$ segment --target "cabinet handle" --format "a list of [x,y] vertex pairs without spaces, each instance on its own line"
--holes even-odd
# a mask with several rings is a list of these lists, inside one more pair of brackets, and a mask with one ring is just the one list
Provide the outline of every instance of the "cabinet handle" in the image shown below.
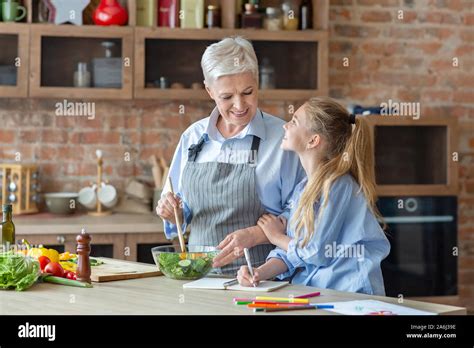
[[64,244],[65,242],[65,237],[62,235],[58,235],[57,238],[57,242],[60,244]]

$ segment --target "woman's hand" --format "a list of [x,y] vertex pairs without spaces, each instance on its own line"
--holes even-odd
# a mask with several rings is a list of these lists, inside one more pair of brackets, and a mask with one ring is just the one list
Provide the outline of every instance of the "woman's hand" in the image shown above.
[[255,228],[259,229],[255,226],[239,230],[238,230],[226,236],[226,238],[216,247],[222,251],[214,258],[213,267],[221,267],[230,263],[243,255],[243,248],[250,248],[256,245],[256,233]]
[[177,195],[173,195],[170,191],[160,199],[157,205],[156,210],[157,215],[161,217],[162,219],[167,221],[173,224],[176,224],[174,210],[175,206],[176,207],[181,224],[183,223],[183,217],[182,200]]
[[258,285],[261,279],[260,280],[260,275],[257,269],[253,267],[253,270],[254,276],[252,277],[247,266],[241,266],[237,274],[237,279],[240,285],[248,287],[255,285],[253,284]]
[[287,223],[286,219],[282,217],[278,217],[271,214],[263,214],[260,218],[256,224],[261,228],[268,239],[272,244],[277,245],[282,236],[286,235],[285,230],[286,232],[286,223]]

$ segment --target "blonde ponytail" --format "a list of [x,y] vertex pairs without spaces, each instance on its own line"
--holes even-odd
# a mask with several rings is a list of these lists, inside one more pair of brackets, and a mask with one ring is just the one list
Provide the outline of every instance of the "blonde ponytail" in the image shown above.
[[[360,117],[356,117],[354,127],[350,121],[350,116],[343,106],[330,98],[319,97],[310,99],[305,105],[305,110],[312,132],[319,134],[326,140],[326,154],[320,167],[309,177],[305,188],[300,198],[299,203],[291,222],[295,228],[295,236],[298,240],[303,230],[305,231],[300,247],[305,247],[315,232],[315,225],[317,226],[328,201],[330,189],[335,180],[349,172],[361,188],[358,190],[364,194],[369,208],[377,217],[381,218],[376,206],[376,190],[374,169],[373,146],[371,142],[370,131],[367,121]],[[316,223],[315,224],[314,204],[322,199],[323,204],[319,209]]]

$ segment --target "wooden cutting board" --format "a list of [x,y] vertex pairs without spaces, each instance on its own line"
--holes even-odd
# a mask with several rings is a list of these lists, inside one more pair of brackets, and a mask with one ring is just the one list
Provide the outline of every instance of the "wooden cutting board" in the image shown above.
[[162,274],[156,265],[135,262],[102,257],[93,257],[104,262],[102,265],[91,267],[91,280],[94,282],[103,282],[119,280],[133,279],[157,276],[161,276]]

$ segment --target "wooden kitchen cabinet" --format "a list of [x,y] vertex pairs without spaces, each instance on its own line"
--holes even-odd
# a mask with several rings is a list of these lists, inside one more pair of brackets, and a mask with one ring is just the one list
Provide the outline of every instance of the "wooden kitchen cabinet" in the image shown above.
[[[260,99],[298,101],[314,96],[328,94],[328,36],[329,0],[313,0],[313,29],[301,31],[270,31],[262,29],[237,29],[235,2],[228,0],[206,0],[206,4],[219,3],[222,10],[222,29],[191,29],[148,27],[136,27],[136,0],[128,0],[129,26],[57,25],[38,23],[38,0],[26,0],[27,14],[27,23],[0,23],[0,42],[14,39],[1,36],[8,35],[18,36],[17,45],[3,45],[9,49],[0,53],[0,65],[3,60],[10,61],[17,48],[22,64],[18,71],[17,86],[0,86],[0,98],[13,96],[47,98],[94,99],[166,99],[209,100],[208,96],[204,89],[192,89],[191,84],[195,82],[202,83],[200,60],[206,46],[225,37],[240,35],[252,40],[261,65],[264,57],[268,58],[275,69],[276,89],[262,89],[259,93]],[[104,40],[113,41],[119,51],[119,56],[123,59],[121,88],[73,88],[73,75],[80,61],[88,63],[88,71],[92,73],[91,59],[104,56],[104,48],[99,45]],[[182,89],[158,89],[153,84],[162,76],[168,77],[170,82],[180,82],[186,86]],[[280,6],[279,0],[262,0],[261,6]]]
[[[31,36],[30,53],[31,59],[29,97],[56,97],[83,99],[128,99],[132,98],[133,42],[133,27],[107,27],[40,24],[31,24]],[[105,54],[105,48],[100,45],[105,41],[110,41],[116,45],[112,49],[113,57],[120,57],[122,61],[122,82],[120,88],[108,88],[96,87],[82,88],[74,87],[73,80],[74,73],[77,69],[78,62],[86,62],[93,82],[92,69],[92,59],[97,58],[103,58]]]
[[422,116],[418,119],[404,116],[376,115],[364,116],[369,122],[371,133],[371,140],[374,145],[377,194],[381,196],[454,196],[458,193],[458,166],[459,156],[457,146],[457,122],[455,118],[449,117],[436,117]]
[[28,80],[29,52],[28,48],[29,42],[29,25],[21,23],[0,23],[0,97],[27,97],[28,89]]
[[[135,31],[135,70],[134,99],[191,99],[205,100],[210,98],[204,89],[191,89],[191,83],[202,83],[203,78],[200,63],[202,55],[207,46],[226,37],[240,35],[252,41],[260,64],[265,57],[275,69],[275,89],[260,89],[259,98],[270,100],[302,100],[319,95],[327,95],[328,90],[327,71],[327,49],[328,35],[327,31],[317,30],[295,31],[273,31],[246,29],[180,29],[137,27]],[[185,88],[176,89],[174,88],[160,89],[158,83],[161,76],[166,77],[170,84],[177,82],[183,84]],[[298,65],[298,69],[293,68]]]

